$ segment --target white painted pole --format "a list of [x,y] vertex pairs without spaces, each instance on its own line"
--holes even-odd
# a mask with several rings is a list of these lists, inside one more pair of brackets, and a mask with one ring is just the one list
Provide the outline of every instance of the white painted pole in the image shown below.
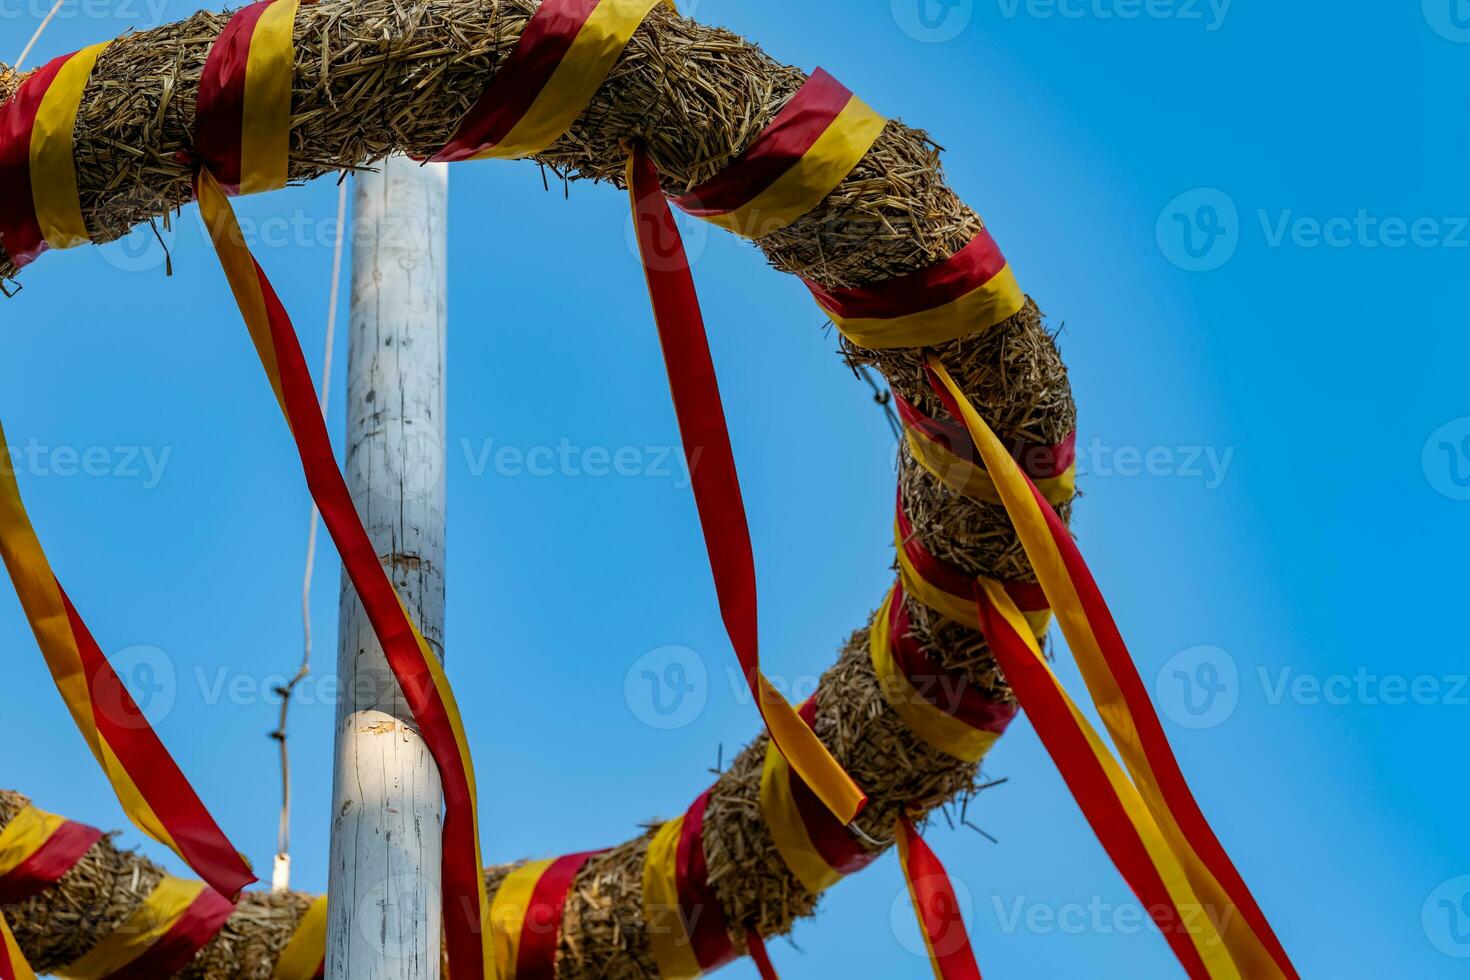
[[[436,653],[443,654],[445,578],[444,408],[447,172],[443,165],[422,166],[394,157],[378,173],[356,177],[349,353],[347,475],[353,498],[386,570]],[[330,866],[327,974],[328,980],[438,980],[441,967],[441,786],[437,769],[417,732],[354,590],[344,576],[340,607],[339,680]]]

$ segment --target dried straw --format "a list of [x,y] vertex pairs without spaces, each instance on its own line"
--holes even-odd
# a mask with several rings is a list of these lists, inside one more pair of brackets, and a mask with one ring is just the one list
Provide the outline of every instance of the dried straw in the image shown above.
[[[369,165],[394,151],[426,155],[439,147],[513,46],[537,0],[444,0],[406,5],[386,0],[304,6],[297,27],[298,63],[293,95],[292,176],[299,180]],[[734,34],[695,23],[660,7],[648,19],[573,130],[537,160],[567,179],[588,178],[620,185],[627,141],[644,140],[670,191],[684,191],[717,172],[752,140],[806,77]],[[225,16],[201,12],[180,23],[123,38],[105,53],[87,90],[77,128],[77,161],[84,211],[95,238],[106,242],[189,201],[189,169],[179,158],[188,149],[198,74]],[[836,287],[876,283],[946,258],[969,240],[981,222],[944,183],[936,147],[925,134],[893,121],[860,166],[814,212],[757,242],[774,268]],[[861,827],[874,839],[887,839],[899,808],[916,804],[926,810],[974,791],[977,768],[938,754],[912,736],[879,695],[862,629],[850,637],[820,685],[817,733],[871,796]],[[1056,344],[1033,303],[1007,322],[941,348],[947,366],[1003,439],[1052,444],[1075,427],[1075,408]],[[818,904],[785,869],[759,816],[759,777],[766,739],[761,735],[719,777],[709,804],[705,845],[712,881],[737,942],[745,925],[771,936],[783,934]],[[572,886],[558,957],[559,978],[622,980],[655,976],[641,914],[641,864],[652,829],[589,862]],[[915,465],[901,445],[898,469],[905,507],[924,546],[965,569],[1003,579],[1031,579],[1031,571],[1003,511],[956,496]],[[253,896],[184,975],[208,980],[264,977],[307,898],[291,894],[274,904]],[[913,631],[934,656],[998,698],[1011,696],[981,637],[909,600]],[[843,344],[849,362],[877,367],[897,391],[935,416],[944,414],[923,384],[918,350],[874,351]],[[67,905],[49,893],[32,901],[21,945],[29,954],[66,941],[93,942],[96,930],[74,941],[59,917]],[[493,887],[509,868],[486,872]],[[0,275],[14,271],[0,255]],[[16,80],[0,75],[0,92]]]

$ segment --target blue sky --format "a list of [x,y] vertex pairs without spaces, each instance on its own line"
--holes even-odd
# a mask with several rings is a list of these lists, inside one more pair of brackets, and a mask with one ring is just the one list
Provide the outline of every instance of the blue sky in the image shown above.
[[[1470,147],[1470,4],[1443,0],[1378,7],[1234,0],[810,0],[802,5],[699,0],[692,13],[752,37],[785,62],[828,69],[880,110],[932,132],[954,185],[985,217],[1027,287],[1058,326],[1080,408],[1081,489],[1074,528],[1155,696],[1194,790],[1305,976],[1464,976],[1470,949],[1470,856],[1460,751],[1470,710],[1465,634],[1437,614],[1465,606],[1459,549],[1470,541],[1470,423],[1463,305],[1451,295],[1470,255],[1463,162]],[[549,855],[621,841],[643,820],[677,814],[758,725],[718,620],[690,493],[668,451],[678,439],[621,195],[591,184],[545,194],[533,165],[465,164],[451,178],[448,659],[480,771],[487,860]],[[28,504],[58,573],[108,652],[161,669],[168,695],[152,706],[161,733],[234,839],[263,868],[274,848],[276,801],[269,676],[291,667],[299,649],[297,598],[308,502],[296,461],[192,208],[178,222],[170,280],[146,240],[45,257],[0,312],[9,370],[0,403]],[[889,579],[893,439],[864,387],[846,372],[801,286],[770,271],[750,246],[697,230],[691,244],[756,540],[767,670],[803,694],[880,597]],[[1010,780],[971,810],[1000,844],[937,824],[928,837],[972,902],[971,934],[986,976],[1174,977],[1180,972],[1096,844],[1024,719],[995,749],[986,772]],[[52,688],[16,602],[3,590],[0,635],[10,668],[0,707],[15,741],[0,778],[46,807],[107,828],[124,822]],[[771,949],[783,976],[926,976],[896,865],[890,857],[830,892],[819,917]],[[240,203],[266,243],[259,251],[317,363],[325,314],[334,188],[327,182]],[[325,888],[332,709],[316,685],[295,715],[297,885]],[[686,648],[706,670],[702,707],[678,730],[655,729],[625,679],[664,647]],[[176,0],[71,0],[31,62],[108,36],[184,17],[195,7]],[[316,579],[315,612],[324,674],[332,661],[338,577],[329,551]],[[41,0],[18,0],[0,10],[0,54],[12,58],[39,19]],[[564,455],[549,476],[514,465],[504,448]],[[623,449],[635,475],[599,475],[595,452]],[[171,857],[129,829],[123,839],[178,870]],[[1064,654],[1058,672],[1080,692],[1076,669]]]

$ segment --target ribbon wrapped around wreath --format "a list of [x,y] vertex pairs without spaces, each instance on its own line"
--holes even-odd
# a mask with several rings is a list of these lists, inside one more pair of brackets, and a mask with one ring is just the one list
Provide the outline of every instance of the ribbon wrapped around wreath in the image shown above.
[[474,770],[460,712],[441,664],[421,634],[382,567],[337,464],[298,337],[266,275],[249,251],[223,185],[227,182],[243,191],[263,191],[286,185],[289,169],[290,85],[294,63],[292,28],[298,0],[263,0],[237,12],[210,50],[200,84],[194,154],[199,163],[194,187],[205,223],[266,375],[298,449],[306,480],[425,744],[439,768],[445,800],[442,871],[446,945],[450,968],[457,979],[480,980],[495,976],[491,953],[483,934],[491,910],[483,879]]
[[[0,471],[0,552],[43,655],[72,718],[107,777],[130,820],[149,836],[170,848],[219,892],[232,897],[256,879],[244,859],[228,841],[119,679],[53,571],[25,509],[13,466]],[[29,262],[49,248],[70,248],[90,240],[80,206],[73,153],[73,132],[83,90],[105,43],[57,58],[30,75],[0,109],[0,182],[18,192],[0,195],[0,239],[19,266]],[[0,431],[0,459],[10,456]]]
[[[203,882],[165,876],[113,931],[85,953],[55,972],[69,980],[149,980],[178,973],[216,936],[234,910],[233,903]],[[27,805],[0,830],[0,905],[18,905],[60,882],[103,836],[101,831]],[[0,957],[0,980],[33,977],[8,928],[3,929],[4,955]],[[297,976],[277,974],[282,980],[310,980],[312,974]]]

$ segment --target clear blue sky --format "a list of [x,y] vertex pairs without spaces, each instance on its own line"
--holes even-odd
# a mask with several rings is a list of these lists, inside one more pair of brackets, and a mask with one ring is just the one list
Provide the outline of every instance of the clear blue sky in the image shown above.
[[[1463,288],[1467,258],[1470,12],[1464,0],[1377,5],[1150,0],[811,0],[797,4],[698,0],[695,15],[744,33],[790,64],[826,67],[880,109],[934,134],[955,187],[985,215],[1028,289],[1058,325],[1079,403],[1083,477],[1075,528],[1149,683],[1201,802],[1307,977],[1464,976],[1470,960],[1470,842],[1465,833],[1466,639],[1452,611],[1465,608],[1462,548],[1470,543],[1470,424]],[[662,457],[678,440],[622,197],[605,186],[544,193],[533,165],[486,163],[454,171],[451,242],[449,663],[480,770],[487,860],[540,856],[619,842],[649,818],[674,816],[705,784],[721,743],[727,756],[758,730],[719,623],[688,489]],[[163,736],[238,844],[268,869],[275,831],[274,707],[256,693],[298,656],[297,592],[308,501],[291,448],[192,209],[179,222],[171,280],[144,244],[47,256],[0,311],[8,367],[0,414],[22,461],[22,487],[54,564],[106,650],[163,668],[171,695],[153,706]],[[752,248],[712,233],[693,247],[755,536],[769,672],[808,688],[889,581],[893,440],[865,388],[846,372],[801,286],[768,270]],[[987,771],[1010,782],[983,797],[976,820],[1001,843],[936,826],[929,838],[973,901],[972,934],[986,976],[1176,977],[1180,972],[1094,841],[1024,719],[993,752]],[[9,665],[0,707],[12,739],[0,782],[32,794],[41,805],[108,828],[124,822],[53,689],[9,589],[0,591],[0,637]],[[829,893],[821,916],[772,949],[784,977],[925,977],[897,867],[890,857]],[[327,182],[241,203],[272,245],[259,250],[317,363],[325,310],[334,188]],[[318,698],[295,713],[297,883],[324,889],[332,711]],[[688,647],[708,669],[705,707],[678,731],[651,728],[623,683],[641,656],[667,646]],[[31,62],[121,32],[187,16],[190,2],[73,0]],[[330,554],[319,570],[315,607],[324,669],[331,665],[338,575]],[[575,461],[544,476],[494,462],[495,449],[563,446]],[[0,43],[11,58],[37,22],[41,0],[6,5]],[[588,448],[636,447],[632,476],[600,475]],[[130,829],[123,838],[176,869],[176,862]],[[95,448],[88,476],[67,453]]]

